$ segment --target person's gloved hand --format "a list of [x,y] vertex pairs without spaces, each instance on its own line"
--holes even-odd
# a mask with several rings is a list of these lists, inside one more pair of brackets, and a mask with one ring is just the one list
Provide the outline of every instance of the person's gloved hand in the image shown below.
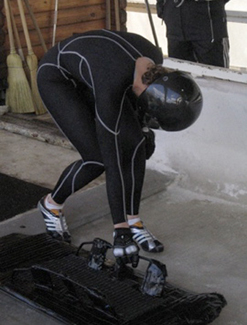
[[142,130],[143,134],[145,138],[146,157],[147,160],[151,157],[155,150],[155,134],[152,130],[147,127],[143,127]]
[[139,260],[139,249],[136,243],[133,241],[131,232],[129,228],[118,228],[114,230],[114,234],[113,253],[116,259],[118,264],[124,264],[131,263],[133,267],[137,267]]

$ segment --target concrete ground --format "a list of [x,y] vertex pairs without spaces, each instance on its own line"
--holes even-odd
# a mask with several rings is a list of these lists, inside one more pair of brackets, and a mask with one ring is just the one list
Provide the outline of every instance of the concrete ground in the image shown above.
[[[247,242],[246,205],[228,201],[213,195],[207,195],[193,191],[189,188],[181,187],[181,179],[187,176],[170,173],[160,173],[154,170],[147,170],[140,213],[147,226],[165,244],[165,251],[152,257],[156,258],[166,264],[168,272],[168,280],[176,285],[199,293],[206,292],[218,292],[224,295],[228,304],[223,310],[219,318],[214,321],[214,325],[247,325],[247,275],[246,248]],[[77,153],[69,148],[38,141],[34,138],[10,132],[5,129],[0,130],[0,172],[44,186],[52,188],[61,170],[69,163],[78,158]],[[72,236],[73,244],[78,245],[83,241],[91,240],[98,236],[112,242],[112,225],[106,196],[103,176],[85,190],[77,193],[68,200],[65,211]],[[0,304],[1,324],[8,325],[41,324],[52,325],[61,323],[36,311],[30,307],[0,292]],[[0,223],[0,237],[15,232],[30,234],[36,234],[46,231],[40,212],[35,209]],[[141,252],[141,255],[152,256],[147,253]]]

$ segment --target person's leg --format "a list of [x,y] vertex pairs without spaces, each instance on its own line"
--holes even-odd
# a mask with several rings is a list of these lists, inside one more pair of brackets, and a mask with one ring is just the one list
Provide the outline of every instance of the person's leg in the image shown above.
[[46,66],[39,70],[38,79],[39,90],[44,103],[57,125],[78,151],[83,158],[73,163],[64,170],[51,194],[39,202],[39,207],[44,217],[48,232],[56,238],[69,241],[70,237],[65,219],[62,213],[62,208],[64,203],[69,196],[84,186],[104,172],[104,168],[96,134],[93,105],[90,101],[90,93],[85,89],[85,98],[82,98],[78,90],[71,81],[64,78],[56,67]]
[[172,39],[168,39],[168,56],[174,58],[195,62],[196,62],[195,56],[194,55],[192,43],[188,41],[179,41]]
[[145,227],[139,216],[139,210],[144,177],[145,173],[146,157],[145,152],[145,145],[142,130],[141,132],[139,124],[134,115],[131,106],[126,105],[121,118],[119,139],[120,147],[124,150],[124,154],[121,158],[122,163],[123,175],[125,175],[125,195],[127,219],[125,224],[116,224],[115,227],[129,227],[131,231],[134,241],[144,250],[150,252],[159,252],[163,251],[164,247],[162,243],[158,241],[156,237]]
[[[102,119],[96,120],[98,137],[103,157],[106,175],[106,181],[107,193],[113,221],[115,227],[128,227],[126,214],[138,214],[145,170],[145,152],[144,137],[138,120],[130,103],[126,97],[122,101],[122,107],[118,109],[118,106],[112,107],[110,112],[99,113]],[[114,132],[108,131],[113,129]],[[103,119],[105,123],[101,123]]]
[[197,60],[199,63],[216,66],[222,67],[229,68],[229,42],[228,38],[223,38],[223,39],[211,41],[199,41],[193,42],[193,46]]
[[[65,169],[60,178],[52,193],[52,197],[55,202],[62,205],[69,196],[86,185],[101,174],[104,170],[101,154],[96,133],[94,109],[94,103],[90,101],[90,91],[86,88],[76,88],[72,82],[62,77],[60,72],[57,68],[45,67],[39,73],[38,79],[39,89],[42,99],[47,109],[62,132],[66,136],[83,158],[73,163]],[[45,78],[43,83],[42,74],[45,75],[50,74],[50,78]]]

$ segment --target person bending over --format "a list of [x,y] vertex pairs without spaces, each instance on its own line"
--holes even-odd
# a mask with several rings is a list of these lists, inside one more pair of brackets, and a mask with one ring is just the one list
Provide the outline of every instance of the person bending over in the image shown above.
[[[155,148],[154,132],[147,127],[146,121],[151,117],[157,120],[161,128],[173,131],[188,127],[199,115],[202,103],[200,90],[189,76],[178,72],[170,72],[162,66],[163,57],[159,49],[143,37],[133,33],[98,30],[75,35],[58,43],[45,54],[40,63],[37,75],[37,80],[41,98],[56,124],[79,152],[81,159],[72,163],[62,173],[52,192],[38,202],[38,206],[44,218],[48,233],[57,239],[70,242],[71,238],[63,211],[65,201],[71,195],[105,172],[108,201],[114,226],[113,245],[113,254],[137,267],[139,246],[145,251],[154,253],[163,251],[163,245],[144,225],[139,216],[139,210],[144,177],[146,160],[153,154]],[[165,92],[174,85],[169,94]]]

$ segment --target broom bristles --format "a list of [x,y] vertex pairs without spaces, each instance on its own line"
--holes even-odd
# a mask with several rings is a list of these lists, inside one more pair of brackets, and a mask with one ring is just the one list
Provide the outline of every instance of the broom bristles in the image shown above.
[[35,54],[28,54],[26,60],[27,58],[27,64],[29,68],[30,74],[30,81],[32,94],[35,106],[35,111],[37,115],[46,113],[47,111],[44,106],[38,90],[37,81],[37,72],[38,62],[37,58]]
[[32,96],[31,90],[29,85],[22,65],[22,61],[19,55],[13,52],[7,56],[8,78],[8,87],[6,90],[6,103],[9,107],[11,112],[16,113],[31,113],[35,111]]

